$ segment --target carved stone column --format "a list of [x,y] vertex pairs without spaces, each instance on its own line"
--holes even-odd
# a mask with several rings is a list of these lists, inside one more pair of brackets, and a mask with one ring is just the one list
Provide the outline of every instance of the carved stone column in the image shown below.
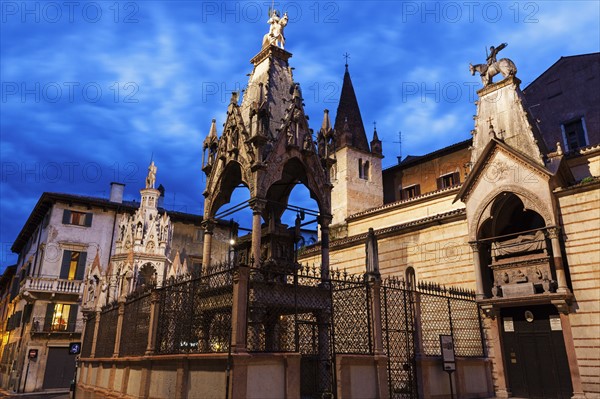
[[253,211],[252,230],[252,246],[251,255],[254,262],[250,261],[250,265],[258,266],[260,260],[261,254],[261,238],[262,234],[261,225],[261,217],[267,203],[264,199],[255,198],[250,200],[249,205]]
[[231,351],[234,353],[246,352],[247,321],[248,293],[249,269],[248,267],[239,265],[235,268],[233,273],[233,301],[231,323]]
[[321,310],[316,313],[316,317],[318,325],[318,352],[319,362],[318,366],[319,380],[319,390],[322,392],[329,390],[332,385],[332,381],[326,377],[331,375],[330,372],[332,366],[331,364],[330,349],[330,334],[332,314],[329,310]]
[[325,281],[329,280],[329,240],[329,226],[331,223],[332,219],[331,215],[322,215],[319,219],[321,231],[321,280]]
[[479,246],[478,242],[474,241],[469,243],[473,252],[473,261],[476,283],[476,299],[479,300],[484,299],[485,295],[484,296],[483,280],[480,262]]
[[114,349],[112,357],[119,357],[120,347],[122,332],[123,321],[125,310],[125,302],[124,298],[119,300],[118,309],[118,314],[117,325],[115,335],[115,340]]
[[373,334],[373,353],[376,355],[384,355],[383,342],[381,308],[381,279],[379,273],[368,273],[366,277],[368,282],[371,298],[371,315],[372,313],[371,327]]
[[209,219],[202,222],[202,226],[204,229],[203,257],[202,261],[203,273],[210,266],[211,258],[212,238],[214,230],[215,222]]
[[92,347],[90,353],[90,357],[93,358],[95,357],[96,348],[97,344],[97,340],[100,322],[101,316],[101,311],[96,311],[94,329],[92,333],[93,334],[92,343]]
[[499,398],[507,398],[513,396],[507,384],[506,372],[507,373],[502,352],[501,334],[502,328],[502,318],[496,316],[495,311],[491,313],[493,318],[490,325],[489,337],[494,355],[495,368],[496,374],[496,388],[495,395]]
[[571,293],[567,285],[566,277],[563,262],[562,255],[559,238],[560,234],[560,227],[552,227],[547,230],[549,239],[550,238],[552,247],[553,257],[557,280],[558,286],[557,293]]
[[157,335],[159,314],[160,306],[159,302],[160,300],[160,296],[159,291],[153,290],[150,295],[150,316],[146,350],[144,355],[153,355],[155,352]]

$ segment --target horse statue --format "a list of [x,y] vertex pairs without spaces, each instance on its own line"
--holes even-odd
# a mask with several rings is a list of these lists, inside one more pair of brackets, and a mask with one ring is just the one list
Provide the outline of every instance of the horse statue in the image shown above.
[[477,64],[475,65],[469,64],[469,69],[472,76],[474,75],[476,70],[480,74],[484,87],[492,83],[492,78],[498,74],[502,74],[503,78],[516,75],[517,69],[513,61],[507,58],[503,58],[496,62],[494,62],[489,66],[486,64]]
[[278,46],[282,49],[284,49],[285,42],[285,38],[283,32],[284,28],[288,22],[288,17],[287,13],[284,13],[284,17],[280,18],[277,11],[273,9],[271,16],[267,22],[271,25],[268,33],[264,35],[263,40],[262,47],[264,48],[270,45]]

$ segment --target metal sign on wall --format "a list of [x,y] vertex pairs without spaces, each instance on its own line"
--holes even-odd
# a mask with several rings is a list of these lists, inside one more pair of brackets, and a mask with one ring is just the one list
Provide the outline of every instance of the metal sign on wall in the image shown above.
[[451,335],[440,335],[440,346],[442,355],[443,367],[444,371],[451,372],[455,371],[456,369],[455,357],[453,340]]

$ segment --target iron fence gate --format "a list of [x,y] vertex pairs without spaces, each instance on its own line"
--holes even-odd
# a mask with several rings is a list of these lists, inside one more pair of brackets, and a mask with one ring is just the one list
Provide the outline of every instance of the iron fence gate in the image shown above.
[[413,298],[414,292],[402,288],[396,284],[390,282],[382,287],[383,296],[381,300],[382,308],[382,329],[385,351],[387,359],[388,386],[390,398],[417,398],[415,347],[414,302]]

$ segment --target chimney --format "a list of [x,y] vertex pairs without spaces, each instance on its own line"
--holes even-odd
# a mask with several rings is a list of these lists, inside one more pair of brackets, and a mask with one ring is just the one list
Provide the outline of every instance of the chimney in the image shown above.
[[124,192],[125,184],[120,183],[116,182],[111,182],[110,185],[111,186],[110,191],[110,196],[109,200],[112,202],[118,203],[122,203],[123,201],[123,196]]

